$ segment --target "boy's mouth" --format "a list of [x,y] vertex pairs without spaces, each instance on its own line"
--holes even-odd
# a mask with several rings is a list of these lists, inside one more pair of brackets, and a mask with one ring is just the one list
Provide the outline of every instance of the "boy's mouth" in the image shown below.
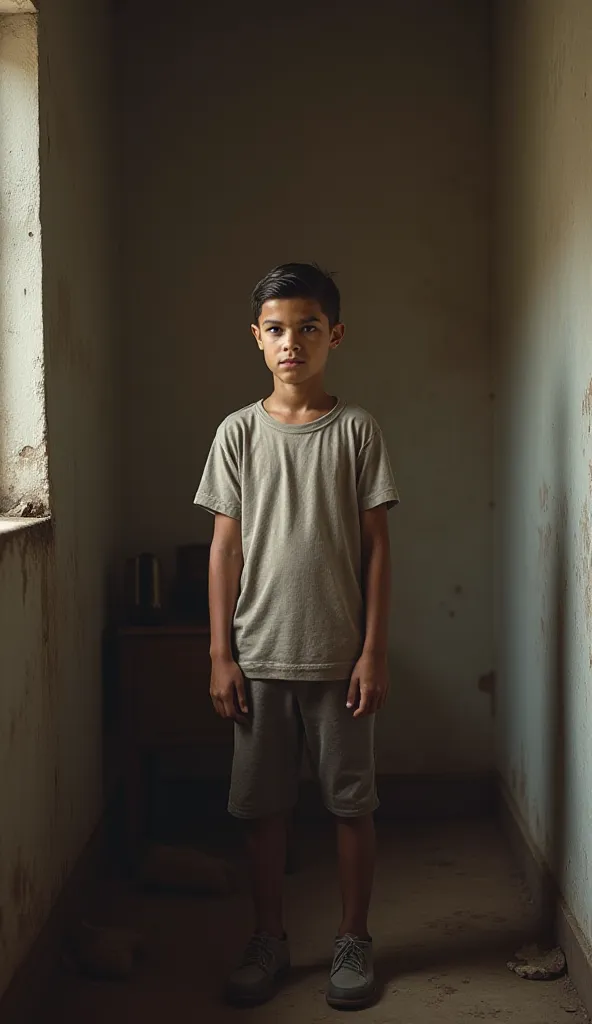
[[292,359],[288,359],[280,361],[280,366],[287,367],[287,368],[296,367],[300,365],[304,365],[304,360]]

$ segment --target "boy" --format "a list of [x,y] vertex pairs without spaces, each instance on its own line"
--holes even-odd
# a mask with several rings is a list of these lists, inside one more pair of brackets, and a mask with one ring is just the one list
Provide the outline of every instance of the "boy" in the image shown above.
[[273,269],[256,287],[252,295],[253,333],[274,380],[271,396],[228,417],[218,429],[195,501],[216,516],[210,558],[211,698],[218,714],[235,722],[235,747],[229,802],[229,813],[248,822],[248,846],[252,869],[256,928],[240,967],[231,975],[226,992],[232,1001],[250,1005],[267,1000],[289,966],[289,950],[282,917],[282,894],[288,817],[296,801],[303,742],[318,775],[325,805],[336,819],[343,912],[335,946],[327,997],[331,1007],[367,1007],[374,995],[372,947],[367,921],[374,867],[374,812],[378,806],[374,770],[374,713],[384,706],[387,693],[387,643],[390,573],[387,509],[399,501],[381,432],[369,414],[325,393],[324,374],[329,355],[343,340],[339,292],[332,278],[311,264],[287,264]]

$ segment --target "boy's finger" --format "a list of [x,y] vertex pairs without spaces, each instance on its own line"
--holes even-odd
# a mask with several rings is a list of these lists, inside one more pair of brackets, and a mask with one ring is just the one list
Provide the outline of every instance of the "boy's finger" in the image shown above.
[[232,696],[229,698],[228,711],[227,717],[231,719],[239,725],[244,724],[248,720],[246,715],[239,706],[238,701],[238,696],[233,692]]
[[235,684],[239,709],[244,716],[248,713],[248,708],[245,690],[244,681],[242,680],[237,680]]
[[368,697],[367,692],[362,692],[360,702],[358,709],[354,713],[354,718],[364,717],[368,712]]
[[235,704],[234,699],[234,693],[224,699],[224,703],[225,717],[232,719],[237,720],[238,714]]
[[352,679],[349,686],[347,695],[346,700],[346,707],[349,709],[353,708],[356,702],[358,691],[358,679]]

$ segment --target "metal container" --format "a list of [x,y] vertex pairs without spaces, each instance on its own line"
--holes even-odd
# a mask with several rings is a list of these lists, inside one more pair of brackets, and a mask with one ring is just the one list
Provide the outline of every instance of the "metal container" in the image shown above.
[[125,578],[125,595],[128,618],[134,625],[147,626],[156,624],[162,620],[163,612],[162,599],[161,570],[158,558],[153,554],[146,552],[127,560]]

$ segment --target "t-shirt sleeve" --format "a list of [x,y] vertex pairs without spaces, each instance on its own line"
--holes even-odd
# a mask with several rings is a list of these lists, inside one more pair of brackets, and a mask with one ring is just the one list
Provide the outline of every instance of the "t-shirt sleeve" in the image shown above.
[[360,451],[357,463],[357,481],[358,503],[360,511],[366,511],[384,504],[390,509],[399,503],[399,498],[386,446],[381,431],[377,429],[370,439]]
[[240,519],[242,505],[240,468],[236,457],[218,434],[213,442],[195,498],[195,503],[213,514],[220,513],[234,519]]

